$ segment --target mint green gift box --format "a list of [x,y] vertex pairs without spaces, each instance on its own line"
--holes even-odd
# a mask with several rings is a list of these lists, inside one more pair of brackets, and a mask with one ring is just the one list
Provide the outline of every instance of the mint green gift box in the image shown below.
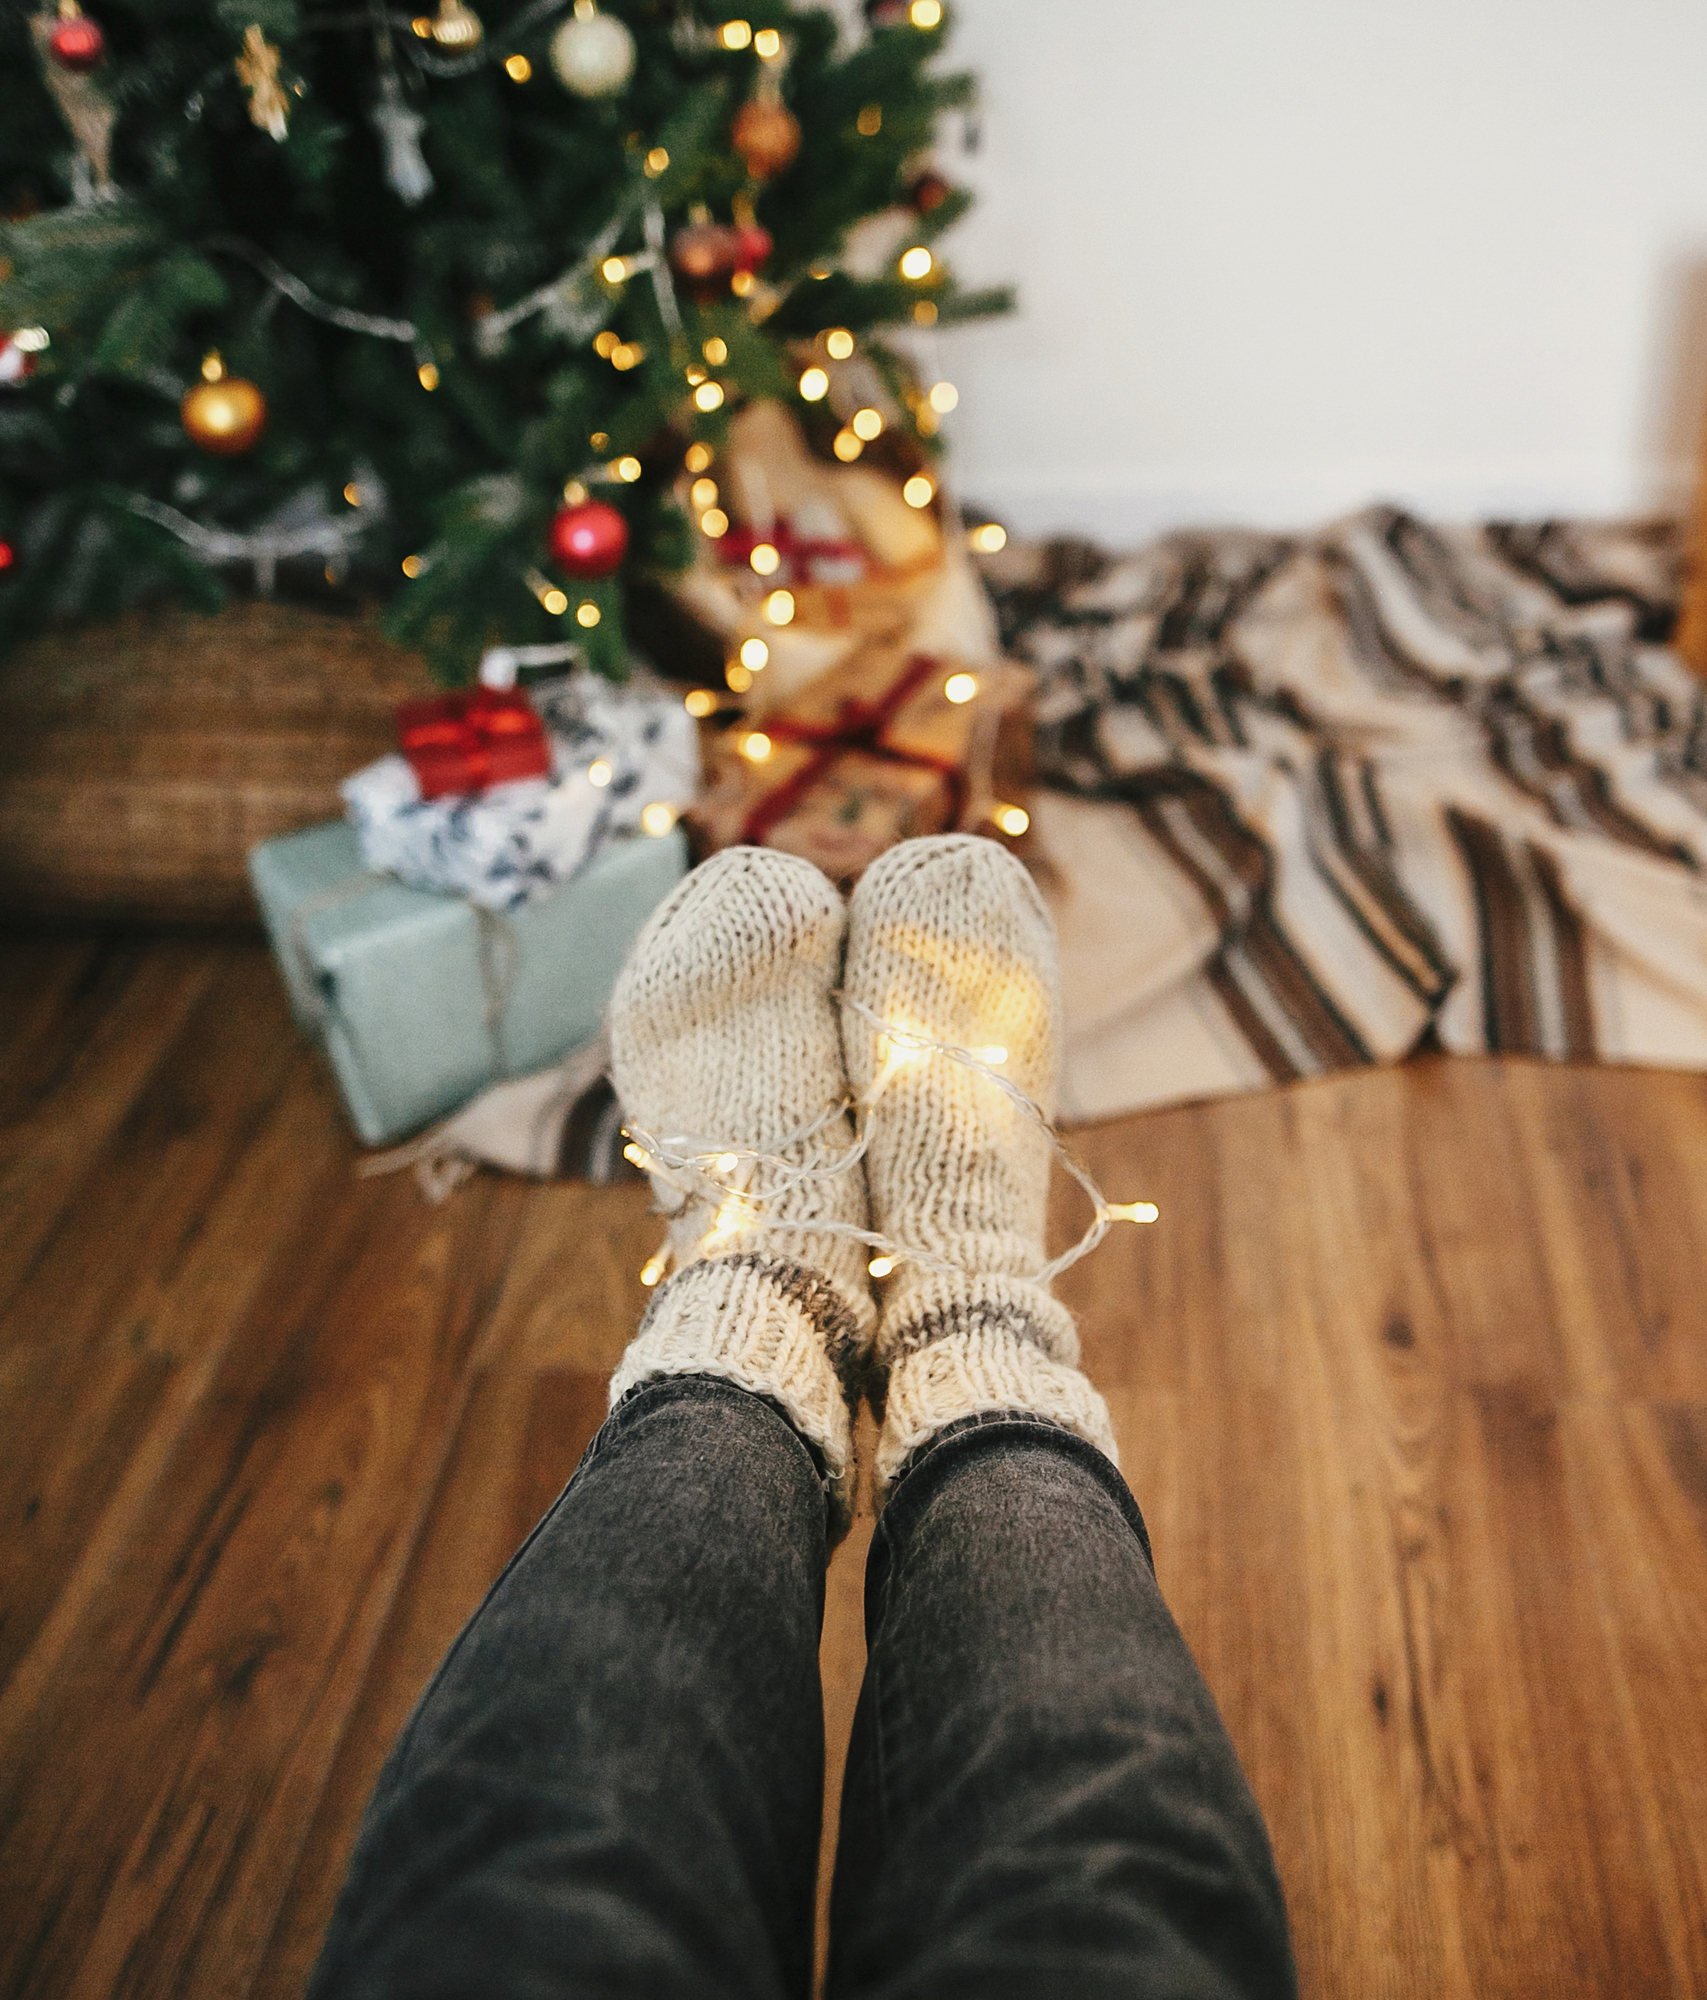
[[453,1111],[489,1084],[545,1068],[594,1036],[626,953],[647,917],[687,870],[687,846],[681,831],[613,840],[570,881],[511,915],[496,915],[454,895],[418,890],[365,871],[354,829],[339,821],[266,842],[250,854],[250,877],[298,1020],[325,1048],[356,1133],[368,1145],[389,1143]]

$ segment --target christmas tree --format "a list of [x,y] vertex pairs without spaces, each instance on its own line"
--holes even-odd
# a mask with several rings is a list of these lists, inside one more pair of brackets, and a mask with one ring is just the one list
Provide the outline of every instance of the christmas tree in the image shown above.
[[938,119],[970,101],[970,80],[932,68],[948,26],[939,0],[869,0],[866,35],[847,47],[831,14],[756,0],[738,17],[685,0],[526,0],[485,21],[462,0],[413,19],[370,0],[107,0],[89,14],[62,0],[57,12],[0,11],[0,644],[57,620],[107,614],[168,590],[212,608],[235,586],[384,595],[389,635],[424,650],[443,679],[468,680],[485,646],[574,644],[605,672],[625,669],[625,600],[681,565],[726,520],[708,477],[732,411],[755,398],[787,401],[819,450],[891,464],[929,501],[938,412],[894,333],[1003,309],[1005,294],[961,291],[935,245],[968,202],[931,164]]

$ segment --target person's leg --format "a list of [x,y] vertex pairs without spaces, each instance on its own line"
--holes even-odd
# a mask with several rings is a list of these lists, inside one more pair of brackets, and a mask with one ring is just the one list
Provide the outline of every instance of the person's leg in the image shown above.
[[832,990],[840,972],[846,911],[832,884],[796,856],[732,849],[697,869],[647,921],[619,981],[610,1008],[614,1084],[670,1225],[674,1263],[612,1379],[613,1416],[562,1498],[457,1644],[394,1754],[371,1808],[314,1988],[315,2000],[365,1996],[801,1995],[807,1986],[823,1760],[817,1650],[827,1544],[845,1525],[853,1466],[844,1378],[860,1366],[875,1322],[861,1242],[866,1188],[852,1137]]
[[1033,884],[1012,857],[988,840],[954,836],[905,844],[876,861],[854,892],[842,1014],[849,1080],[867,1104],[872,1222],[898,1245],[875,1340],[879,1496],[890,1493],[874,1543],[867,1598],[870,1659],[850,1758],[832,1924],[834,1994],[1286,1995],[1294,1989],[1284,1910],[1262,1824],[1209,1696],[1158,1594],[1137,1509],[1119,1474],[1107,1407],[1080,1370],[1073,1318],[1049,1292],[1044,1232],[1060,1010],[1052,924]]
[[880,2000],[1120,1995],[1122,2000],[1239,2000],[1296,1993],[1285,1912],[1262,1821],[1207,1688],[1160,1596],[1137,1508],[1114,1465],[1085,1441],[1036,1415],[980,1413],[944,1429],[921,1450],[893,1490],[876,1532],[867,1575],[868,1666],[850,1747],[832,1913],[830,1994]]
[[606,1423],[570,1483],[453,1647],[392,1754],[373,1797],[311,1990],[312,2000],[414,2000],[658,1994],[799,2000],[809,1987],[823,1752],[818,1650],[827,1544],[827,1485],[815,1455],[775,1407],[726,1380],[688,1374],[636,1389]]

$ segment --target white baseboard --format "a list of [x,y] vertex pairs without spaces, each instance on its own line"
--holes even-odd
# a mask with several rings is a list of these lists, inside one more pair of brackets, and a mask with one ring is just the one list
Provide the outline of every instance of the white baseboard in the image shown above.
[[1287,532],[1317,526],[1376,501],[1389,501],[1436,520],[1599,518],[1683,511],[1693,490],[1694,467],[1679,464],[1656,468],[1558,466],[1440,469],[1347,467],[1307,470],[1295,477],[1157,478],[1089,473],[1081,477],[1040,478],[1013,471],[962,471],[956,483],[968,504],[986,510],[1020,535],[1077,534],[1110,544],[1128,545],[1174,529],[1232,525]]

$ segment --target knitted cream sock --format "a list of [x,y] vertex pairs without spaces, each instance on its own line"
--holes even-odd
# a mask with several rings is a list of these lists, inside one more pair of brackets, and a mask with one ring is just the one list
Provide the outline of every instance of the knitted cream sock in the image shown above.
[[[771,1201],[762,1197],[794,1168],[832,1166],[852,1145],[841,1046],[832,993],[840,969],[846,911],[838,891],[810,862],[774,850],[736,848],[720,852],[690,874],[647,922],[618,981],[609,1014],[614,1084],[637,1144],[655,1143],[653,1185],[670,1222],[669,1245],[676,1273],[661,1284],[611,1383],[612,1405],[637,1382],[694,1372],[723,1376],[780,1403],[825,1456],[839,1525],[851,1513],[852,1443],[846,1383],[857,1381],[876,1320],[865,1268],[868,1249],[855,1239],[795,1226],[820,1221],[866,1226],[866,1189],[862,1164],[807,1176]],[[664,1166],[660,1154],[699,1157],[706,1172]]]
[[1117,1458],[1106,1404],[1077,1367],[1078,1341],[1071,1315],[1032,1276],[1045,1264],[1044,1224],[1052,1145],[1045,1131],[985,1076],[949,1058],[891,1041],[860,1008],[901,1029],[973,1052],[1051,1115],[1058,1057],[1060,1002],[1054,926],[1024,867],[990,839],[957,834],[905,842],[878,858],[852,894],[842,1025],[850,1083],[869,1106],[871,1141],[866,1161],[874,1229],[955,1268],[945,1271],[901,1258],[885,1287],[876,1345],[876,1382],[886,1385],[877,1466],[881,1490],[917,1446],[956,1418],[984,1411],[1026,1410],[1053,1418]]

